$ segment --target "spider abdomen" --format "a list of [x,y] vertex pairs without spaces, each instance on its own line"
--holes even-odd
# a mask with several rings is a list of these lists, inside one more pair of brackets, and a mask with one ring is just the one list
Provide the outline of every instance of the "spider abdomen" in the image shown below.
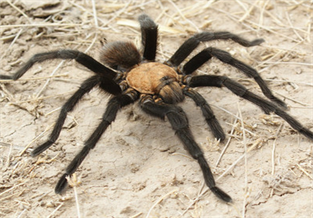
[[129,86],[143,94],[157,94],[167,103],[174,103],[181,102],[184,98],[181,87],[178,82],[179,78],[177,72],[172,68],[164,64],[155,62],[150,62],[148,63],[144,63],[132,69],[127,75],[126,80]]

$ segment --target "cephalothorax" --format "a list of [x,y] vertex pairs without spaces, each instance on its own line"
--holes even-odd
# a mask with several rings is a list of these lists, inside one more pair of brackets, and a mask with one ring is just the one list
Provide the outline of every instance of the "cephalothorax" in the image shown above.
[[179,83],[179,77],[175,70],[167,65],[156,62],[147,62],[149,63],[144,63],[133,69],[129,72],[127,74],[126,80],[129,86],[134,89],[143,94],[147,94],[158,95],[162,98],[164,102],[169,103],[176,103],[180,102],[185,98],[182,92],[182,88]]
[[[273,95],[268,87],[256,70],[231,56],[228,52],[212,47],[206,48],[186,62],[183,66],[179,66],[201,42],[221,39],[223,40],[230,39],[244,46],[253,46],[258,45],[264,41],[260,39],[249,41],[229,32],[204,32],[196,34],[184,42],[171,58],[163,63],[155,62],[158,33],[157,25],[147,15],[143,14],[139,18],[141,28],[143,49],[141,53],[131,42],[115,42],[106,44],[101,51],[100,59],[101,63],[84,53],[74,50],[60,50],[36,54],[19,70],[11,76],[0,75],[0,79],[9,80],[17,80],[35,63],[57,58],[64,59],[74,59],[96,74],[84,81],[76,92],[63,105],[55,125],[47,141],[43,143],[32,151],[32,155],[36,156],[50,147],[58,138],[67,115],[84,95],[97,86],[104,91],[113,95],[109,101],[106,109],[100,122],[89,138],[85,141],[84,146],[69,165],[57,184],[54,192],[61,193],[67,185],[67,176],[71,176],[81,164],[91,149],[93,149],[103,133],[114,120],[118,111],[122,108],[139,100],[139,105],[146,113],[163,119],[167,118],[176,134],[192,157],[197,160],[203,173],[206,184],[215,195],[224,201],[231,202],[231,197],[216,186],[213,175],[201,149],[197,144],[190,130],[186,113],[176,104],[183,101],[186,96],[190,97],[201,109],[207,123],[218,140],[225,140],[225,134],[206,100],[196,91],[192,87],[208,86],[217,87],[226,87],[235,94],[257,105],[267,114],[271,112],[276,113],[300,133],[313,140],[313,132],[303,126],[295,119],[284,111],[285,103]],[[194,75],[195,71],[213,57],[225,63],[233,66],[255,80],[269,101],[247,90],[244,86],[225,76],[211,75]]]

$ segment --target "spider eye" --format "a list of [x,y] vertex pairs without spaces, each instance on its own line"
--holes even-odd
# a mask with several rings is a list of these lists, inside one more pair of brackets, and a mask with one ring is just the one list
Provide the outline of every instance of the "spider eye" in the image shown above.
[[184,96],[182,90],[182,89],[178,83],[179,82],[174,81],[172,82],[167,84],[160,89],[159,94],[165,103],[174,104],[181,102],[184,100]]

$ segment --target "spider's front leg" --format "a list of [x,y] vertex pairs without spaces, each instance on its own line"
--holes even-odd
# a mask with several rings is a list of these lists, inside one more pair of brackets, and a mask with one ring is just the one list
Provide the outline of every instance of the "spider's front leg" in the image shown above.
[[86,140],[82,149],[75,157],[66,169],[66,171],[59,180],[55,188],[55,192],[59,194],[64,190],[67,185],[67,181],[66,177],[72,175],[77,169],[81,164],[90,151],[92,149],[93,149],[100,138],[107,128],[115,119],[118,111],[123,107],[132,103],[138,99],[138,93],[133,90],[123,94],[114,97],[108,102],[106,110],[103,116],[101,121],[95,130],[87,140]]
[[271,112],[275,113],[289,123],[290,126],[308,138],[313,140],[313,132],[306,128],[298,121],[279,107],[275,104],[247,90],[244,86],[229,78],[224,76],[206,75],[201,75],[187,78],[187,87],[191,87],[210,86],[222,88],[223,86],[227,88],[235,94],[249,101],[258,106],[267,114]]
[[200,43],[201,42],[206,42],[214,40],[226,40],[230,39],[238,43],[243,46],[247,47],[254,46],[261,44],[265,40],[261,39],[257,39],[250,41],[243,38],[235,34],[225,31],[222,31],[218,32],[203,32],[196,34],[185,41],[173,55],[167,62],[170,66],[176,67],[180,65],[191,53]]
[[204,117],[212,132],[216,139],[223,141],[225,138],[225,134],[221,126],[215,116],[211,108],[207,102],[199,93],[194,90],[187,88],[183,90],[184,94],[192,99],[193,99],[197,106],[199,106],[201,109]]
[[216,186],[214,178],[210,168],[208,164],[200,147],[196,143],[190,130],[187,117],[183,110],[179,107],[174,105],[166,104],[162,102],[154,102],[151,98],[147,97],[140,100],[142,109],[149,114],[155,116],[159,117],[163,119],[166,116],[171,124],[172,127],[176,134],[182,142],[186,150],[190,153],[193,158],[197,160],[200,166],[204,176],[205,181],[207,185],[210,189],[217,197],[226,202],[231,202],[232,200],[230,196]]
[[183,75],[188,75],[192,73],[213,57],[215,57],[224,63],[228,64],[238,69],[248,76],[248,77],[252,77],[257,83],[266,97],[280,106],[285,109],[287,108],[286,103],[281,100],[275,96],[273,94],[265,82],[259,74],[255,69],[240,61],[233,57],[227,52],[216,48],[210,47],[207,48],[203,50],[191,59],[183,66],[182,71]]

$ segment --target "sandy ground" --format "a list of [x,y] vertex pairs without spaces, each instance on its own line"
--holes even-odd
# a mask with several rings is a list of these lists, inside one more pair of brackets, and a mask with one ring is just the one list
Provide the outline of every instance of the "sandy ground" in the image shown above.
[[[227,204],[217,199],[203,184],[203,177],[198,165],[188,154],[174,134],[168,122],[156,119],[145,114],[135,104],[126,108],[119,113],[116,120],[107,131],[76,173],[77,179],[76,185],[61,196],[54,193],[54,186],[68,164],[83,145],[84,141],[98,124],[110,96],[96,89],[84,97],[67,119],[59,140],[49,149],[37,158],[30,157],[30,151],[47,137],[62,105],[78,87],[80,83],[92,73],[72,61],[53,60],[34,65],[18,82],[0,82],[1,127],[0,132],[0,217],[228,217],[313,217],[313,192],[312,141],[299,134],[280,118],[274,115],[266,115],[257,107],[235,96],[227,89],[207,88],[198,89],[212,106],[216,115],[227,134],[227,140],[219,144],[215,141],[199,110],[189,98],[181,105],[188,115],[191,128],[197,141],[204,151],[219,186],[233,198],[233,204]],[[266,42],[257,47],[246,48],[230,41],[203,43],[196,52],[207,46],[215,46],[230,52],[234,56],[257,69],[275,94],[288,103],[289,113],[313,131],[312,97],[313,93],[312,26],[313,7],[309,0],[297,1],[280,0],[274,1],[255,0],[185,1],[97,1],[94,9],[92,1],[41,1],[16,1],[12,4],[2,0],[0,4],[0,74],[12,74],[35,53],[63,48],[77,49],[97,58],[101,45],[100,41],[131,40],[140,46],[140,34],[137,21],[138,14],[146,13],[158,23],[160,30],[158,60],[163,61],[170,57],[184,40],[193,34],[205,30],[225,30],[237,33],[249,39],[264,38]],[[256,83],[237,70],[216,60],[212,60],[198,71],[199,74],[209,74],[226,75],[242,83],[252,91],[262,95]],[[222,151],[227,144],[226,152],[221,156]]]

